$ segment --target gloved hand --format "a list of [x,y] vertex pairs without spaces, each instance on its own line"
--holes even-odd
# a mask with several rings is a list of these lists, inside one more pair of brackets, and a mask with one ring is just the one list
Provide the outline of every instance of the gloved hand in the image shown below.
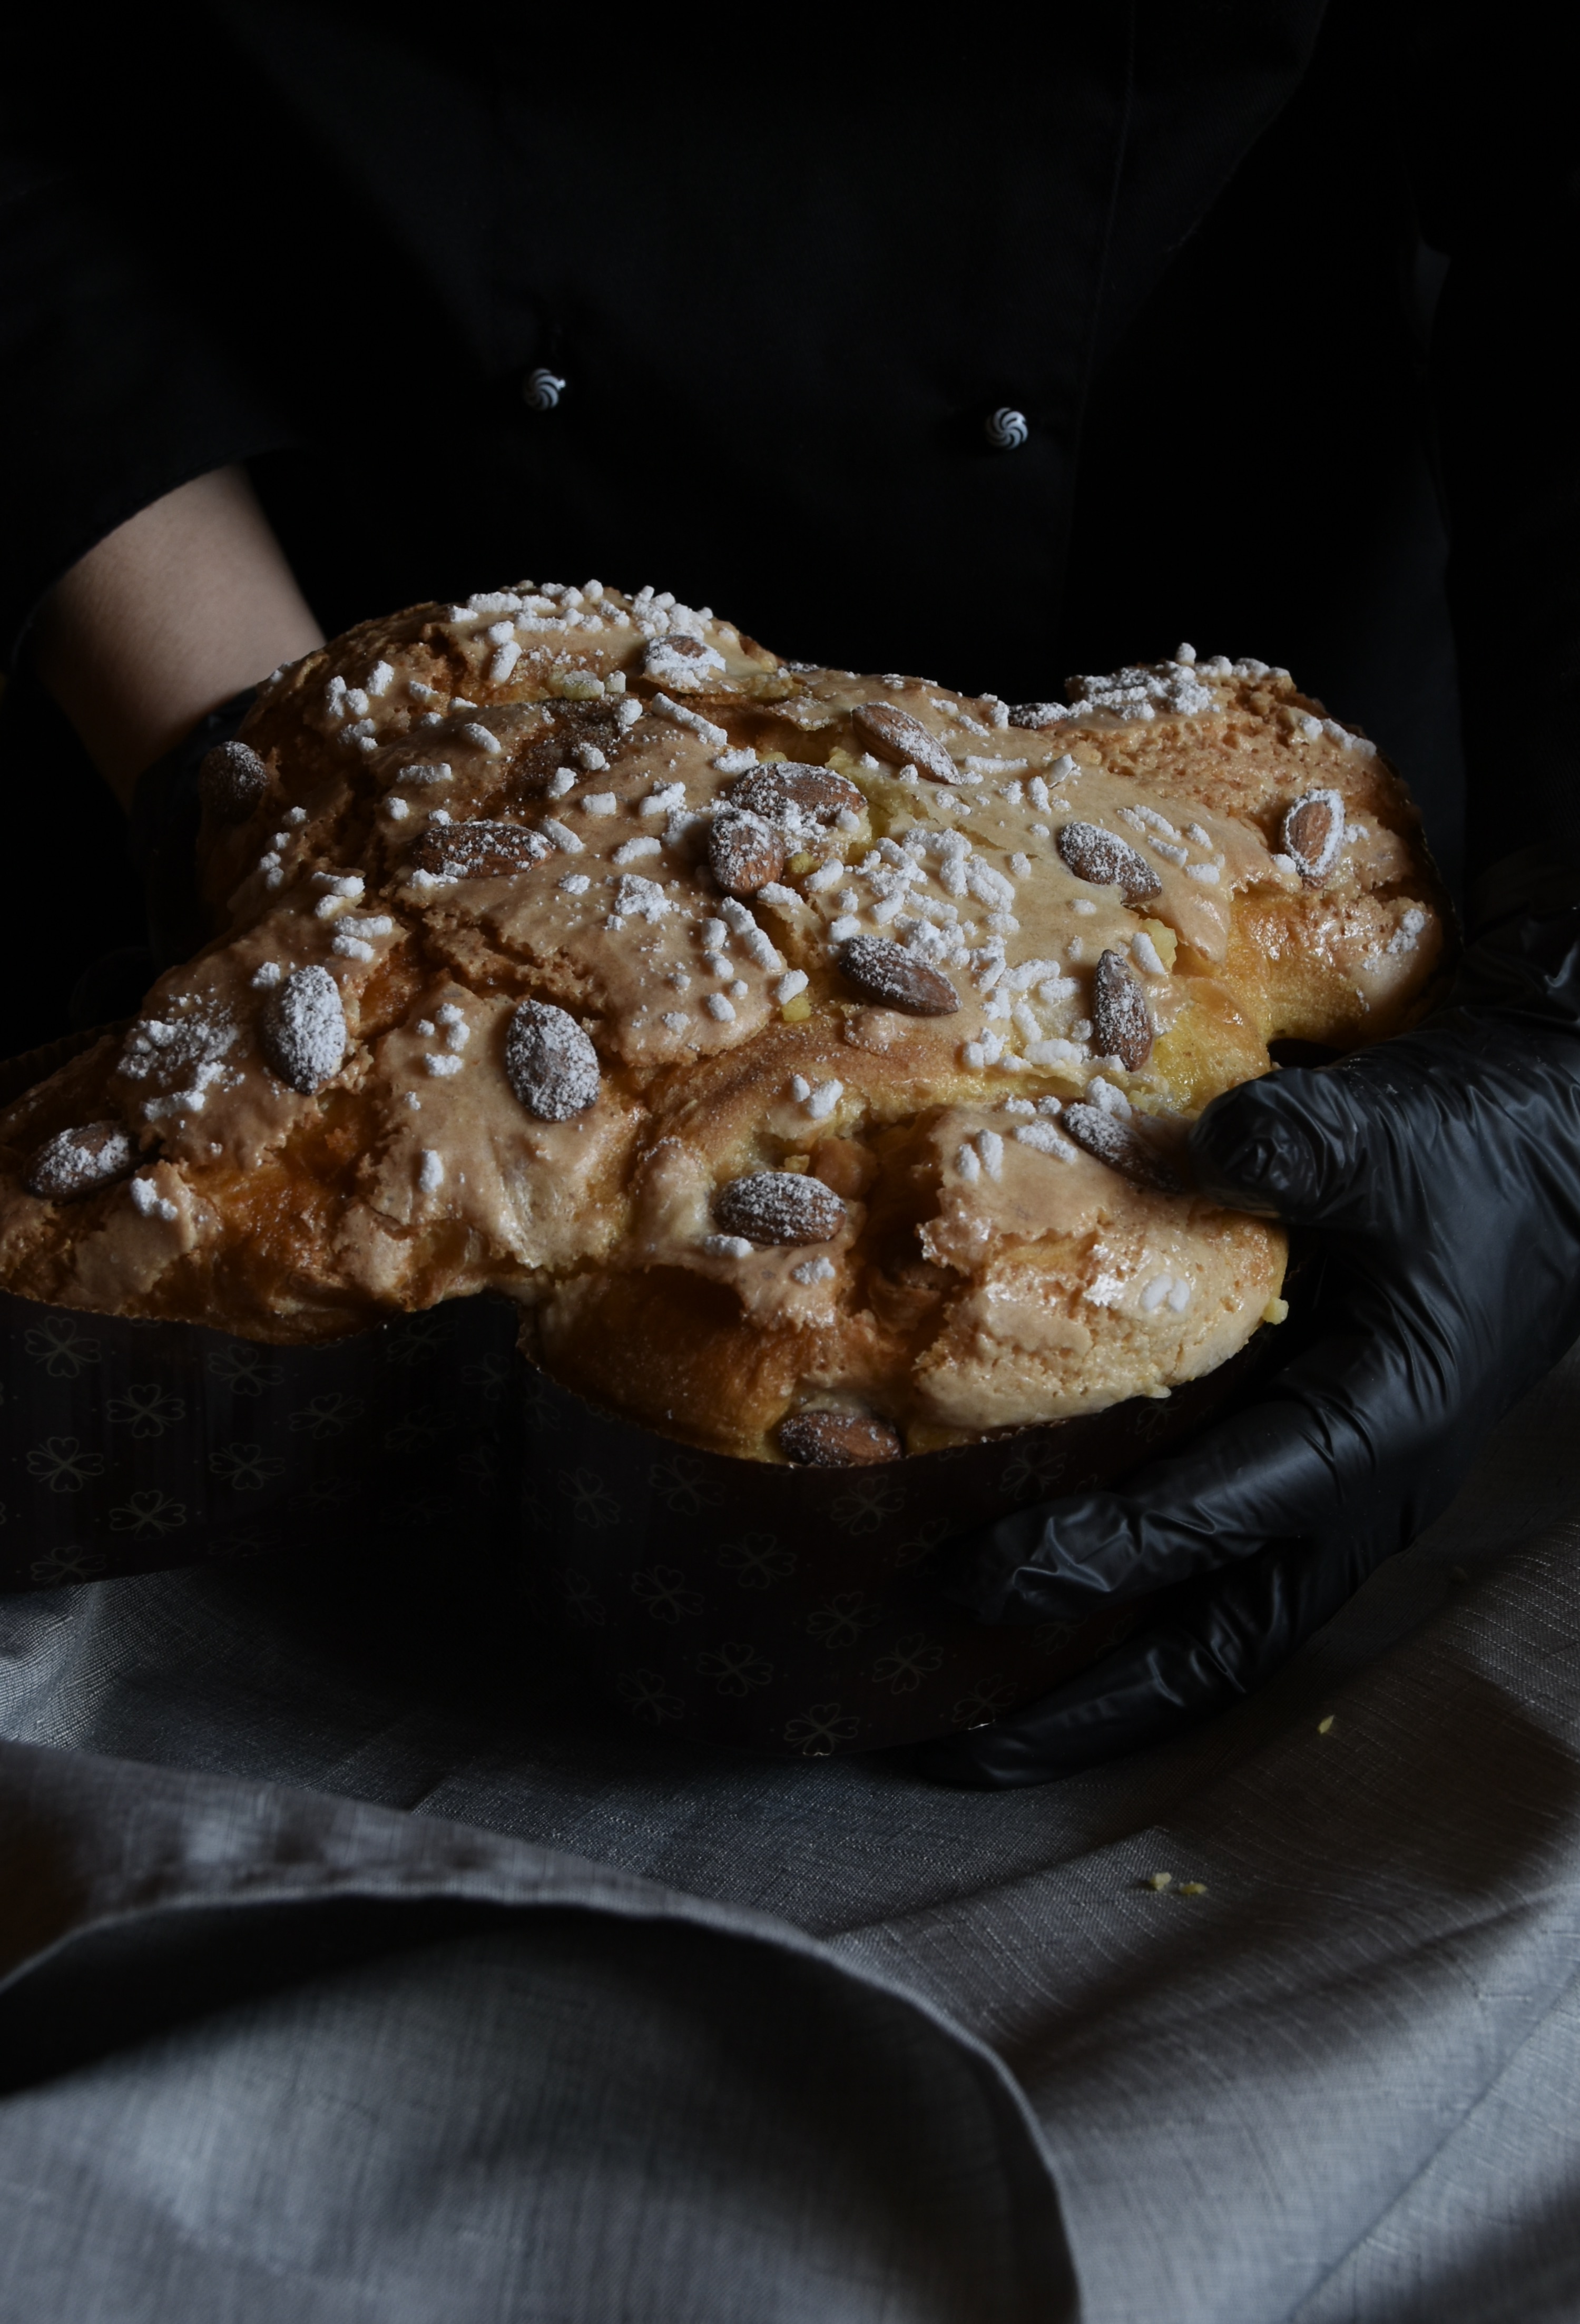
[[1491,1426],[1549,1369],[1580,1331],[1580,874],[1526,852],[1484,881],[1481,935],[1465,954],[1447,1002],[1417,1029],[1326,1067],[1286,1070],[1224,1094],[1200,1118],[1190,1144],[1198,1183],[1215,1199],[1310,1231],[1320,1268],[1296,1351],[1246,1408],[1110,1491],[1094,1492],[1012,1515],[966,1541],[955,1595],[992,1623],[1081,1619],[1147,1593],[1160,1592],[1124,1646],[1046,1698],[979,1729],[923,1747],[919,1771],[939,1781],[993,1787],[1037,1783],[1165,1738],[1257,1688],[1389,1556],[1409,1542],[1451,1499]]

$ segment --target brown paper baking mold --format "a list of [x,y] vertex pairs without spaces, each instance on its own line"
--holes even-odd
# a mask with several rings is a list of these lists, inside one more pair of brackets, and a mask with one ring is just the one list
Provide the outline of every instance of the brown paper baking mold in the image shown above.
[[1104,1483],[1175,1444],[1222,1408],[1262,1363],[1271,1334],[1262,1333],[1224,1367],[1160,1400],[1137,1399],[1093,1416],[877,1466],[824,1471],[763,1464],[681,1446],[596,1409],[523,1362],[516,1376],[524,1533],[538,1543],[535,1569],[559,1605],[588,1691],[660,1733],[780,1753],[818,1755],[899,1746],[981,1723],[1039,1695],[1117,1643],[1139,1618],[1134,1602],[1087,1623],[985,1628],[940,1596],[949,1540],[1021,1506]]
[[492,1545],[509,1531],[512,1496],[505,1406],[517,1316],[510,1302],[490,1296],[408,1317],[324,1348],[275,1348],[188,1325],[107,1317],[0,1295],[0,1587],[35,1588],[344,1540],[348,1528],[432,1536],[438,1582],[461,1538],[485,1536]]
[[[1229,1401],[1266,1357],[1271,1334],[1261,1333],[1229,1364],[1168,1397],[873,1468],[818,1471],[761,1464],[684,1447],[594,1408],[515,1355],[516,1311],[504,1298],[481,1297],[413,1314],[325,1348],[271,1348],[194,1326],[102,1317],[0,1295],[0,1588],[30,1589],[342,1542],[348,1529],[431,1544],[436,1587],[476,1559],[502,1557],[521,1568],[522,1619],[559,1637],[585,1692],[658,1733],[781,1753],[856,1751],[901,1744],[976,1724],[1041,1693],[1116,1644],[1137,1618],[1132,1606],[1088,1624],[984,1628],[940,1598],[941,1551],[951,1537],[1037,1499],[1106,1482],[1185,1437]],[[0,1067],[2,1102],[97,1038],[91,1031]]]

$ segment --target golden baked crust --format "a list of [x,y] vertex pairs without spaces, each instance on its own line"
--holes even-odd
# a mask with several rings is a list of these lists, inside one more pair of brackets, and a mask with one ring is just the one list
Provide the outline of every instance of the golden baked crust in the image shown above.
[[29,1296],[107,1313],[183,1318],[264,1340],[310,1342],[490,1286],[522,1303],[529,1344],[561,1379],[661,1429],[728,1451],[775,1459],[785,1416],[807,1410],[874,1416],[871,1441],[914,1450],[1167,1390],[1242,1346],[1279,1292],[1285,1246],[1277,1229],[1206,1204],[1178,1175],[1185,1128],[1218,1091],[1268,1069],[1270,1039],[1345,1046],[1392,1032],[1418,1008],[1443,949],[1445,908],[1406,791],[1374,750],[1262,663],[1178,659],[1073,685],[1074,703],[1008,706],[917,679],[789,666],[709,613],[593,585],[514,589],[365,624],[267,683],[235,745],[207,767],[200,874],[217,941],[156,986],[136,1027],[56,1074],[0,1119],[0,1282]]

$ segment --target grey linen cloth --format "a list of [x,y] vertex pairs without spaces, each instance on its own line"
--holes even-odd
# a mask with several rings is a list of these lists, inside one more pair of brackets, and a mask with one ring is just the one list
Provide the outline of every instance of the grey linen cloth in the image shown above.
[[1580,1366],[1573,1356],[1506,1425],[1448,1517],[1373,1582],[1268,1692],[1187,1741],[1067,1783],[1007,1796],[933,1792],[890,1758],[772,1762],[665,1744],[583,1713],[539,1661],[511,1585],[454,1538],[402,1559],[387,1546],[88,1585],[0,1606],[5,1845],[0,2316],[550,2319],[1086,2319],[1087,2323],[1525,2324],[1580,2314]]

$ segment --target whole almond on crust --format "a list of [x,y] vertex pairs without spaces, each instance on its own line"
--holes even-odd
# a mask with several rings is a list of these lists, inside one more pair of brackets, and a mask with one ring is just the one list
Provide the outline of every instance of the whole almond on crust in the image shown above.
[[508,877],[524,871],[553,853],[550,844],[537,834],[515,824],[480,819],[462,824],[430,825],[410,851],[413,868],[451,880]]
[[856,707],[851,716],[858,737],[880,759],[895,765],[909,763],[934,780],[954,785],[961,779],[960,771],[940,741],[913,715],[891,705],[873,702]]
[[1281,831],[1282,845],[1306,884],[1317,884],[1333,868],[1343,843],[1345,818],[1342,796],[1333,789],[1313,789],[1296,800],[1284,816]]
[[246,821],[270,788],[271,777],[265,763],[246,744],[235,740],[218,744],[206,754],[198,771],[200,805],[217,822],[230,827]]
[[820,1179],[808,1175],[781,1171],[762,1171],[739,1177],[722,1187],[713,1200],[713,1216],[723,1231],[762,1246],[798,1246],[827,1241],[839,1232],[846,1219],[845,1203]]
[[312,1095],[341,1070],[347,1044],[347,1031],[339,990],[328,970],[312,964],[296,971],[267,996],[258,1023],[258,1044],[269,1070],[284,1084],[303,1095]]
[[1119,952],[1106,948],[1100,956],[1095,977],[1092,998],[1092,1018],[1096,1054],[1117,1057],[1129,1071],[1139,1071],[1150,1053],[1153,1040],[1152,1022],[1141,982]]
[[758,767],[731,786],[730,804],[746,812],[771,819],[789,807],[822,823],[832,822],[842,811],[862,812],[866,799],[855,783],[831,769],[797,762],[779,762]]
[[1076,876],[1094,884],[1120,887],[1127,903],[1133,905],[1160,893],[1161,879],[1139,853],[1125,842],[1102,827],[1077,819],[1061,826],[1055,839],[1059,856]]
[[764,886],[781,878],[787,853],[784,839],[777,831],[753,815],[727,811],[716,816],[709,830],[707,851],[709,868],[722,892],[741,900],[749,899]]
[[842,975],[864,998],[882,1007],[911,1016],[937,1017],[954,1013],[960,1008],[958,992],[947,978],[890,939],[861,935],[844,944],[836,962]]
[[555,702],[548,729],[534,735],[512,770],[512,788],[520,795],[531,796],[547,789],[561,765],[581,766],[577,752],[590,744],[606,757],[614,755],[624,731],[617,705],[605,701],[585,703]]
[[1145,1189],[1172,1194],[1184,1192],[1182,1178],[1163,1157],[1150,1148],[1128,1123],[1096,1105],[1079,1101],[1065,1104],[1058,1118],[1060,1127],[1082,1149]]
[[42,1199],[55,1202],[76,1199],[131,1173],[138,1158],[131,1140],[119,1123],[102,1120],[55,1134],[38,1148],[28,1166],[23,1183],[30,1193]]
[[904,1449],[898,1432],[891,1424],[873,1416],[833,1410],[811,1410],[792,1414],[781,1423],[776,1435],[780,1449],[792,1464],[810,1467],[836,1468],[886,1462],[901,1457]]
[[592,1105],[598,1096],[602,1078],[596,1052],[587,1032],[564,1010],[550,1003],[528,1000],[518,1005],[510,1020],[505,1039],[504,1069],[511,1089],[522,1108],[541,1120],[564,1121]]

